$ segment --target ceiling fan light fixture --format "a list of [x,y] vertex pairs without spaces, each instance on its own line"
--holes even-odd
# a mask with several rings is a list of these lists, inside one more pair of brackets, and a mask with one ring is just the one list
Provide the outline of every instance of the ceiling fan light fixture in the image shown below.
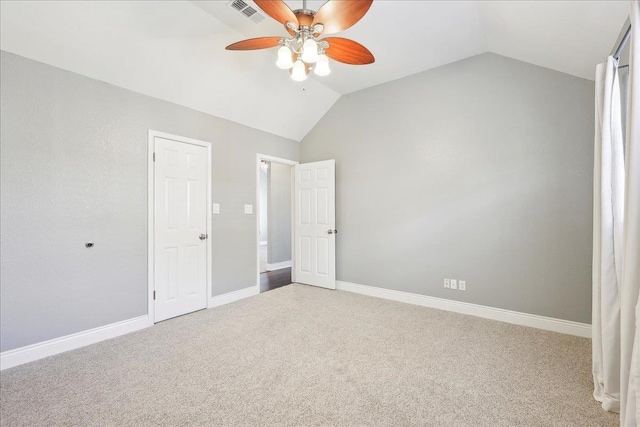
[[314,70],[315,74],[319,76],[326,76],[330,74],[331,70],[330,70],[328,57],[323,53],[319,55],[315,65]]
[[305,66],[302,60],[298,59],[293,65],[293,67],[291,73],[291,77],[294,81],[301,82],[305,80],[306,80],[307,76]]
[[226,47],[227,50],[240,51],[267,49],[278,47],[276,66],[281,69],[287,69],[293,81],[304,82],[312,69],[318,77],[331,74],[327,52],[332,60],[351,65],[363,65],[375,63],[375,59],[372,53],[364,46],[355,41],[343,37],[325,36],[346,30],[358,22],[368,11],[374,0],[326,0],[317,11],[307,9],[307,0],[303,0],[303,9],[293,10],[283,0],[253,0],[257,7],[276,21],[284,26],[288,34],[285,38],[276,36],[252,38],[233,43]]
[[282,46],[278,51],[278,58],[276,64],[277,67],[281,69],[289,69],[293,66],[292,53],[290,49],[286,46]]
[[303,47],[303,52],[301,58],[303,62],[310,63],[315,63],[318,58],[318,44],[313,38],[309,38],[304,41]]

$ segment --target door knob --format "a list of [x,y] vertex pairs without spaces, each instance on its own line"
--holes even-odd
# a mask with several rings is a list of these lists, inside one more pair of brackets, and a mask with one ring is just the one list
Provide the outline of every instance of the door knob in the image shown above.
[[200,234],[199,237],[200,240],[204,240],[207,239],[208,235],[206,234]]
[[331,229],[326,232],[329,234],[336,234],[339,232],[336,230],[331,230]]

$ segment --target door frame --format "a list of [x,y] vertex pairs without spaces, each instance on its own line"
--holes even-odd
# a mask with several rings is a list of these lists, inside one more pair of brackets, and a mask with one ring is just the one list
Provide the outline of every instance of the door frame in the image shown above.
[[148,314],[152,323],[155,324],[155,307],[153,295],[155,288],[155,278],[154,274],[155,260],[154,216],[155,204],[155,164],[154,160],[155,142],[156,137],[167,139],[181,143],[190,144],[207,148],[207,199],[206,204],[207,208],[206,223],[208,237],[206,240],[207,262],[206,271],[207,297],[206,307],[210,309],[210,302],[212,298],[212,201],[212,143],[208,142],[148,129],[148,164],[147,168],[148,176],[148,186],[147,191],[148,209]]
[[292,282],[295,282],[295,241],[294,234],[295,228],[294,213],[295,205],[294,200],[295,196],[294,167],[300,162],[292,160],[258,153],[256,156],[256,247],[256,284],[257,294],[259,294],[261,286],[260,273],[260,178],[261,162],[265,161],[291,166],[291,242]]

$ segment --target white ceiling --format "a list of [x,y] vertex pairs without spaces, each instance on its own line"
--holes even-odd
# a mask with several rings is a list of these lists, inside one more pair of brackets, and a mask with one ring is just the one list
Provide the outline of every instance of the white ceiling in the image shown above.
[[[596,65],[608,55],[628,14],[629,0],[577,1],[423,1],[376,0],[367,14],[357,25],[338,35],[353,39],[367,46],[376,57],[376,63],[365,66],[349,66],[332,61],[332,75],[323,78],[313,77],[302,83],[291,82],[287,72],[275,68],[275,50],[243,52],[224,51],[226,45],[245,38],[286,34],[283,28],[269,18],[257,25],[230,7],[227,0],[208,1],[82,1],[60,2],[1,1],[0,6],[0,49],[30,58],[151,96],[169,101],[295,140],[301,140],[341,95],[439,66],[485,52],[492,52],[592,80]],[[302,0],[287,0],[292,9],[302,8]],[[325,2],[310,0],[307,7],[316,10]]]
[[317,122],[339,97],[338,93],[310,78],[304,85],[293,84],[288,75],[275,67],[272,55],[264,50],[249,55],[226,51],[224,46],[245,37],[188,1],[41,1],[2,1],[0,5],[0,45],[1,49],[151,96],[299,141]]
[[595,65],[607,59],[630,11],[630,1],[480,1],[478,4],[484,25],[488,51],[588,79],[595,80]]

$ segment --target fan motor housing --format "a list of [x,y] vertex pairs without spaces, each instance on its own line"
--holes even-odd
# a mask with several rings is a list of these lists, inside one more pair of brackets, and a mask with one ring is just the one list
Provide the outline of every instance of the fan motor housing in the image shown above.
[[315,15],[315,11],[310,10],[306,9],[298,9],[293,12],[297,19],[301,27],[311,27]]

